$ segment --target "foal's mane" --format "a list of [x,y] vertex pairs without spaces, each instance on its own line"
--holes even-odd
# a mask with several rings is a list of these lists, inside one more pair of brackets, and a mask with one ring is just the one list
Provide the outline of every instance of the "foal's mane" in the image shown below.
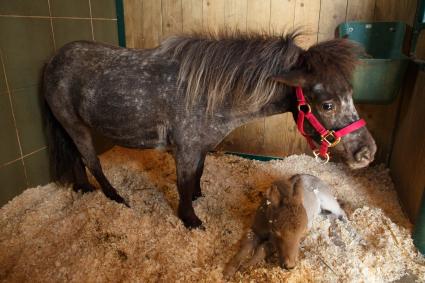
[[[225,30],[217,33],[195,34],[171,37],[162,42],[158,52],[162,54],[167,54],[180,63],[178,78],[179,87],[186,87],[186,106],[189,107],[197,104],[201,99],[205,99],[207,103],[207,112],[211,113],[219,106],[226,102],[234,108],[249,110],[258,109],[267,104],[276,93],[283,91],[284,85],[270,80],[270,76],[297,68],[302,64],[307,67],[309,72],[321,73],[323,69],[330,73],[350,77],[353,69],[351,63],[355,60],[348,43],[341,44],[345,40],[335,40],[316,45],[305,51],[295,44],[296,38],[301,34],[297,31],[279,36],[251,32],[247,33]],[[327,63],[327,67],[322,66]]]

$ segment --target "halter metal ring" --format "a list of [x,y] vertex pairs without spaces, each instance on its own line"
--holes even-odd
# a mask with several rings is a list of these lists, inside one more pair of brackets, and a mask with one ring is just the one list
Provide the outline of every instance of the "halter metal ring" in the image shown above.
[[[341,138],[339,137],[335,137],[335,133],[332,129],[331,131],[327,131],[326,134],[325,134],[321,137],[321,141],[325,141],[328,145],[329,147],[333,147],[337,145],[340,142]],[[328,139],[330,136],[331,140]]]
[[[302,112],[306,114],[311,112],[311,108],[309,104],[307,103],[303,104],[299,104],[298,107],[298,111]],[[301,108],[304,106],[308,108],[304,110],[307,110],[305,111]]]
[[313,155],[314,153],[315,159],[316,161],[321,164],[325,164],[329,162],[330,158],[329,153],[326,153],[325,158],[323,158],[320,154],[320,153],[319,149],[315,149],[317,150],[313,150]]

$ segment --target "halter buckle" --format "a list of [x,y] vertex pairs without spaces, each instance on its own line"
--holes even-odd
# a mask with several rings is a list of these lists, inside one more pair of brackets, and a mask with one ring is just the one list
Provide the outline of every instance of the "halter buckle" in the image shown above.
[[328,147],[333,147],[335,146],[340,142],[341,138],[339,137],[335,137],[335,133],[332,129],[331,131],[327,131],[321,138],[322,143],[323,141],[327,143],[328,145]]
[[315,159],[316,161],[321,164],[325,164],[329,162],[330,158],[329,153],[326,153],[324,158],[320,155],[320,151],[319,149],[315,149],[314,151],[313,149],[313,153],[315,157]]
[[[306,114],[311,112],[311,108],[309,104],[307,103],[303,104],[299,104],[298,107],[298,111],[300,112],[304,112],[302,113]],[[304,106],[307,108],[302,107]]]

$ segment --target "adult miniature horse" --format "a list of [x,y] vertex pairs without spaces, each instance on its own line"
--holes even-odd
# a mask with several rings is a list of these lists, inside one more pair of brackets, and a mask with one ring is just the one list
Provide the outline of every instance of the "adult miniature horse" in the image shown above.
[[[178,215],[187,227],[199,227],[202,223],[193,210],[192,201],[201,195],[200,181],[206,154],[222,141],[227,134],[237,127],[254,119],[290,111],[297,116],[295,86],[301,86],[314,114],[327,129],[340,129],[359,119],[352,98],[351,75],[355,67],[358,47],[344,39],[335,39],[317,44],[305,50],[295,45],[296,33],[280,36],[223,32],[217,35],[198,35],[171,37],[156,48],[142,50],[121,48],[97,43],[82,41],[69,43],[59,50],[46,66],[44,74],[44,95],[50,110],[47,114],[51,136],[49,148],[55,180],[64,183],[73,183],[75,189],[85,192],[94,190],[86,175],[85,166],[90,170],[107,197],[120,203],[127,204],[105,177],[93,146],[91,129],[112,140],[115,144],[132,148],[161,148],[171,151],[175,159],[177,174],[177,186],[180,197]],[[352,168],[366,167],[373,160],[376,149],[375,143],[367,128],[363,127],[343,137],[336,148]],[[305,131],[314,141],[318,138],[311,126],[307,124]]]

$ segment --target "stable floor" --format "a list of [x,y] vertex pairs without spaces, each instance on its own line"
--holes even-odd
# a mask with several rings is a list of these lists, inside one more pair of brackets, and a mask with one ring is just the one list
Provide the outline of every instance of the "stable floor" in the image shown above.
[[249,227],[253,215],[263,193],[275,178],[288,177],[297,173],[307,173],[319,176],[333,188],[349,217],[349,222],[331,221],[325,215],[318,218],[309,234],[303,241],[298,266],[289,272],[278,267],[276,257],[235,275],[234,281],[278,282],[390,282],[402,278],[403,282],[415,280],[425,282],[425,259],[415,250],[410,237],[411,225],[402,213],[387,169],[381,166],[351,172],[345,165],[331,163],[321,166],[308,156],[291,156],[281,161],[259,162],[228,155],[212,154],[207,157],[202,183],[204,197],[195,202],[195,209],[207,230],[186,230],[175,214],[178,201],[174,162],[169,154],[151,150],[139,151],[115,147],[100,157],[107,177],[130,204],[130,209],[108,200],[99,192],[82,195],[65,188],[52,184],[27,190],[0,209],[0,282],[61,282],[65,281],[84,282],[176,282],[222,282],[222,268],[238,249],[238,241]]

